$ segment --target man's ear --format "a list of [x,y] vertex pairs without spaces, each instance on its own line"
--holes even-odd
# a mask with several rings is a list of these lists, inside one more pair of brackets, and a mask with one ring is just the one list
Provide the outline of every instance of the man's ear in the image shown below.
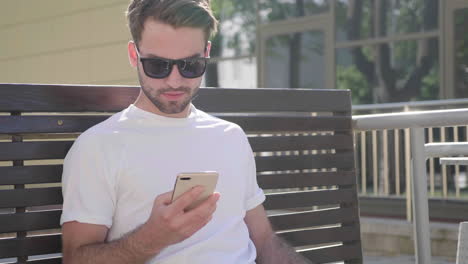
[[137,67],[138,61],[138,57],[136,49],[136,45],[133,41],[129,41],[128,44],[128,55],[129,61],[132,66],[133,67]]
[[204,56],[207,58],[211,57],[210,56],[211,46],[211,41],[208,41],[206,45],[205,52]]

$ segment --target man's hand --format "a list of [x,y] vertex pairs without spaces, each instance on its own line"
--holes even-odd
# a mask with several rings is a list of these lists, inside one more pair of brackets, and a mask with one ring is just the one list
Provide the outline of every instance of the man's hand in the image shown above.
[[256,263],[277,264],[311,264],[311,262],[300,254],[296,253],[294,249],[288,245],[282,240],[276,236],[270,224],[263,206],[261,204],[255,208],[248,211],[244,219],[249,230],[250,237],[256,246],[257,252],[257,256]]
[[180,242],[190,237],[204,226],[211,220],[212,216],[216,209],[216,204],[220,196],[219,192],[212,194],[208,199],[192,210],[186,211],[186,208],[202,194],[203,190],[203,186],[197,186],[184,194],[171,204],[172,191],[159,195],[155,200],[151,214],[147,222],[141,227],[145,234],[144,243],[148,243],[146,249],[153,253],[158,253],[167,246]]

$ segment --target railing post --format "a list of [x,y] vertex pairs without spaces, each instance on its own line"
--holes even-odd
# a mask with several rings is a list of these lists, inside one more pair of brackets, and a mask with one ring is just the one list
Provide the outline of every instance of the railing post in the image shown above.
[[414,230],[416,264],[431,264],[431,247],[429,219],[427,185],[425,148],[424,133],[424,128],[415,127],[417,128],[411,128],[411,142],[412,164],[412,183],[414,222],[413,226]]

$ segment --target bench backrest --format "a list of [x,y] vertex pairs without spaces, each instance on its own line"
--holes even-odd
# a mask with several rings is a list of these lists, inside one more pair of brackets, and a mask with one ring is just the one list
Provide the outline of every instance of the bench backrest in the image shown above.
[[[256,157],[259,184],[268,196],[264,205],[278,234],[316,263],[343,261],[347,263],[362,263],[362,251],[361,247],[354,158],[350,93],[342,90],[245,89],[221,89],[203,88],[194,102],[197,108],[238,124],[247,132]],[[139,89],[134,87],[72,86],[46,85],[0,84],[0,239],[0,260],[10,258],[19,262],[36,263],[60,263],[61,241],[59,223],[62,199],[60,185],[63,159],[77,135],[115,112],[122,110],[135,100]]]

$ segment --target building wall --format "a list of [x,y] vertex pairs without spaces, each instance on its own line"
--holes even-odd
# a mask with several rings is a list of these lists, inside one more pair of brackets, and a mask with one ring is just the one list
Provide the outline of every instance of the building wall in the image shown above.
[[17,83],[56,83],[79,84],[137,84],[136,71],[129,65],[127,57],[127,45],[130,35],[126,25],[125,11],[129,0],[42,0],[38,1],[23,0],[3,1],[0,11],[0,82]]

